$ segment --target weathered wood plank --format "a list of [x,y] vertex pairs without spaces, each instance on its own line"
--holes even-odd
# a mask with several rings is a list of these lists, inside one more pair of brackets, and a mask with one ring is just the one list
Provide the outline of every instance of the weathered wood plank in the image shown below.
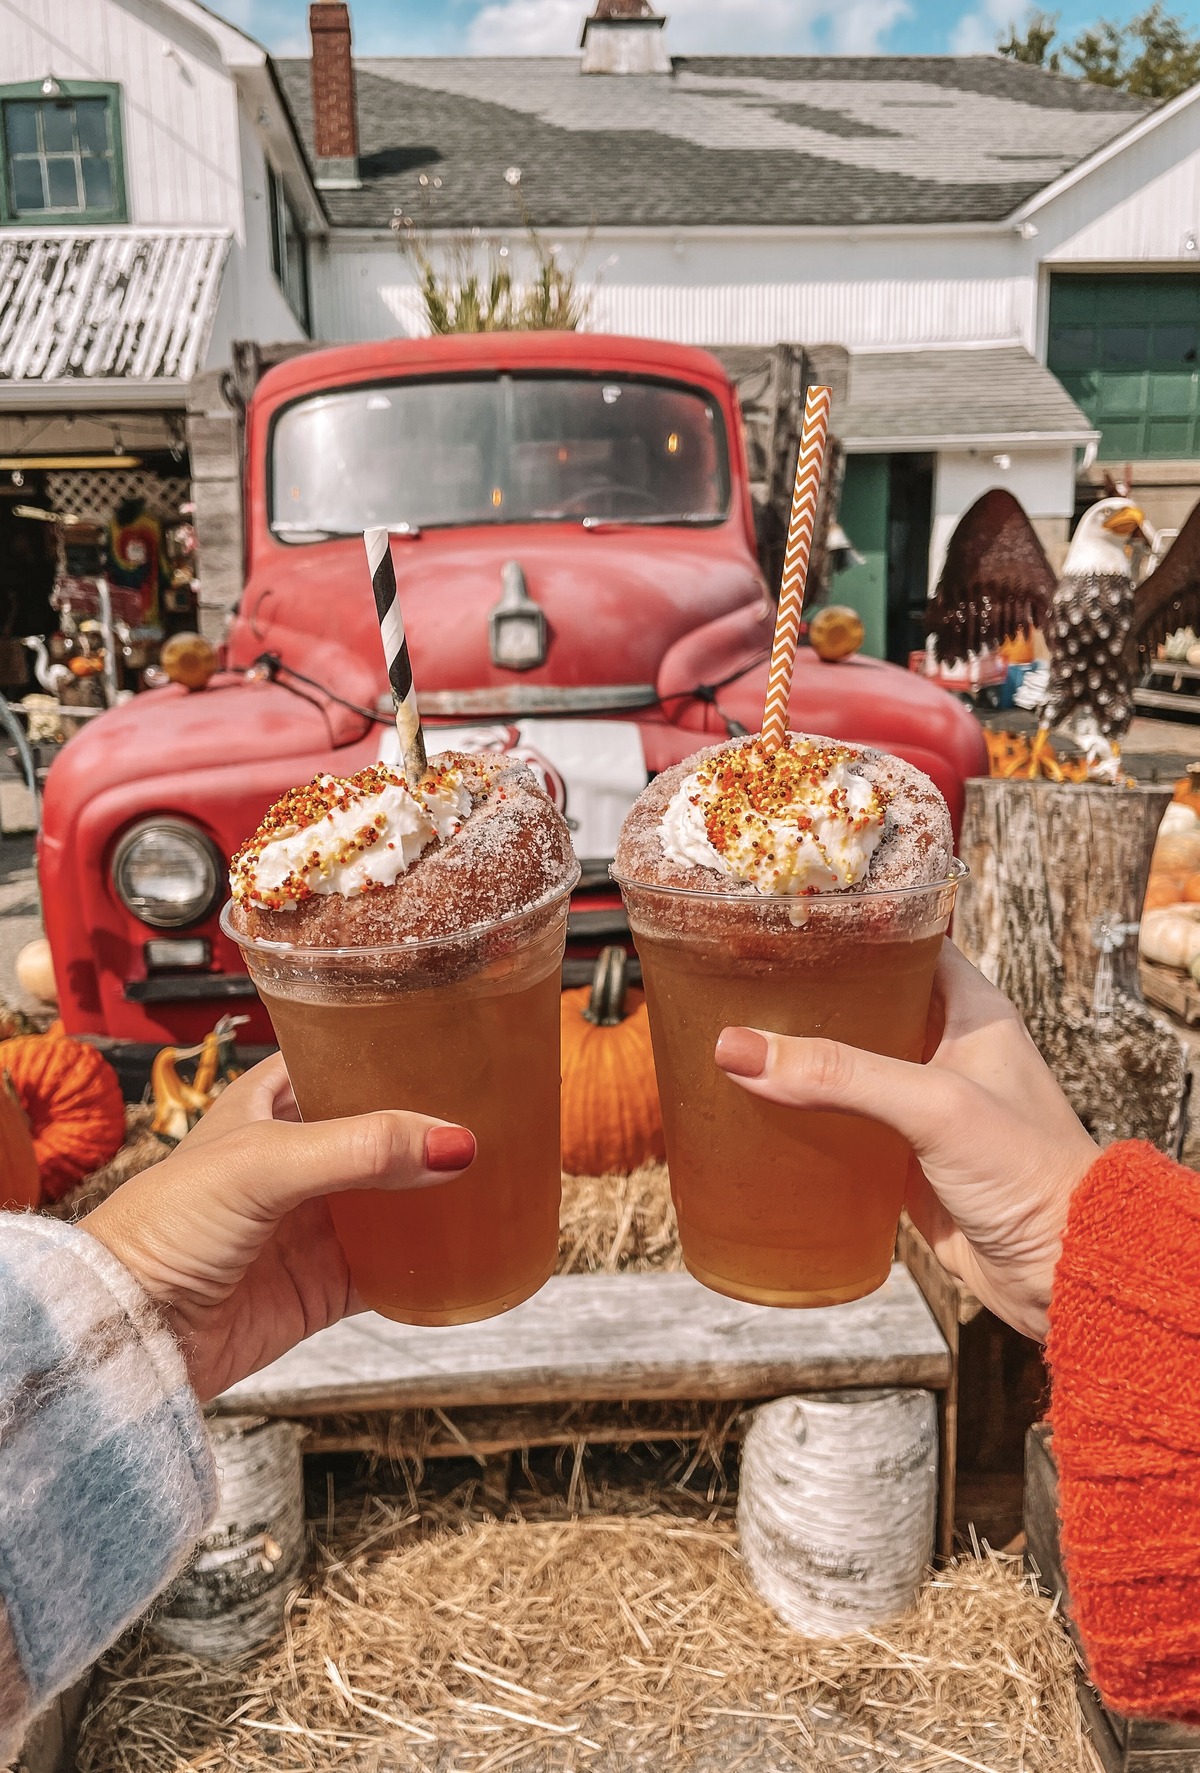
[[16,1764],[18,1773],[71,1773],[75,1765],[75,1748],[93,1677],[90,1671],[53,1700],[38,1717],[25,1740]]
[[960,1326],[969,1322],[983,1309],[978,1300],[942,1266],[931,1246],[905,1213],[900,1220],[896,1252],[910,1272],[946,1341],[951,1357],[951,1379],[938,1398],[939,1466],[939,1492],[936,1548],[939,1555],[948,1558],[954,1551],[957,1468]]
[[1177,1015],[1190,1027],[1200,1023],[1200,989],[1189,975],[1178,970],[1142,960],[1139,973],[1143,994],[1146,1000]]
[[901,1264],[895,1264],[885,1286],[866,1299],[828,1308],[792,1311],[747,1305],[715,1295],[685,1273],[555,1276],[538,1295],[510,1313],[477,1325],[415,1329],[366,1313],[318,1334],[217,1400],[219,1409],[302,1415],[420,1406],[671,1398],[735,1399],[841,1386],[908,1385],[944,1389],[951,1377],[951,1354],[913,1279]]

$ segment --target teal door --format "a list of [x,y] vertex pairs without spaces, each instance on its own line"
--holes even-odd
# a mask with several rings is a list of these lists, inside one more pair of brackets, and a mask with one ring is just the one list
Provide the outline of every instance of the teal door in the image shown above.
[[856,609],[865,626],[864,654],[882,659],[887,654],[888,576],[889,456],[848,456],[838,519],[862,560],[831,579],[829,601]]
[[1102,434],[1100,457],[1109,461],[1200,457],[1200,270],[1171,275],[1054,275],[1051,282],[1048,366]]
[[932,456],[898,455],[853,455],[848,458],[838,519],[863,563],[851,566],[831,580],[829,602],[853,607],[861,616],[866,631],[862,652],[906,665],[910,651],[923,646],[932,501],[933,461]]

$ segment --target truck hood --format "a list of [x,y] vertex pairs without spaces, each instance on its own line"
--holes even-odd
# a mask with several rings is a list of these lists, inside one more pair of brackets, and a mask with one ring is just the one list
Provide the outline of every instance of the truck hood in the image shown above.
[[332,748],[331,726],[321,707],[276,683],[249,683],[239,674],[222,673],[203,691],[190,692],[174,685],[139,695],[96,718],[66,745],[52,766],[47,786],[47,815],[60,808],[76,810],[94,795],[131,781],[192,771],[251,755],[257,764],[278,757],[301,757]]
[[[414,539],[394,538],[392,552],[418,693],[518,685],[568,687],[654,683],[663,654],[689,630],[761,597],[761,578],[733,519],[715,528],[584,528],[551,524],[428,531]],[[336,666],[340,692],[363,702],[387,691],[386,678],[361,544],[354,539],[272,551],[270,566],[247,589],[244,612],[231,645],[231,663],[247,664],[257,652],[270,649],[326,683]],[[547,616],[548,642],[544,664],[521,672],[497,666],[490,658],[489,617],[501,596],[501,572],[513,560],[520,565],[527,591]]]

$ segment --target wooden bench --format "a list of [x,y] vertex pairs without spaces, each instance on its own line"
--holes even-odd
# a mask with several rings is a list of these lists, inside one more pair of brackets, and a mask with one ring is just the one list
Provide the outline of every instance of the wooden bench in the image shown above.
[[[404,1419],[430,1412],[442,1428],[421,1440],[424,1457],[469,1453],[482,1457],[533,1445],[696,1438],[696,1404],[758,1400],[800,1391],[903,1386],[929,1388],[947,1400],[956,1374],[951,1347],[908,1268],[896,1262],[884,1287],[853,1303],[812,1310],[785,1310],[745,1304],[714,1294],[684,1273],[555,1276],[531,1301],[483,1323],[445,1328],[413,1328],[366,1313],[320,1333],[216,1400],[221,1412],[302,1418],[391,1416],[393,1445],[404,1451]],[[940,1548],[947,1549],[953,1505],[953,1436],[943,1434]],[[313,1449],[372,1444],[352,1430],[314,1438]]]

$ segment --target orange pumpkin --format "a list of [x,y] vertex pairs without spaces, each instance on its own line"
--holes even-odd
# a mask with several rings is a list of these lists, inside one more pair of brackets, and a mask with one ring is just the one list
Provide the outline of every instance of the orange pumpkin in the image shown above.
[[125,1139],[124,1101],[116,1072],[94,1047],[68,1037],[23,1036],[0,1043],[0,1068],[7,1072],[29,1124],[43,1195],[52,1201],[61,1198],[86,1175],[111,1160]]
[[808,638],[811,647],[824,662],[835,662],[856,652],[861,648],[865,637],[865,627],[857,611],[847,606],[829,605],[816,611],[808,623]]
[[41,1198],[38,1163],[28,1123],[7,1073],[0,1073],[0,1209],[18,1209],[37,1206]]
[[606,947],[598,958],[592,986],[565,991],[561,996],[562,1128],[562,1166],[570,1174],[628,1173],[646,1161],[664,1157],[662,1124],[647,1015],[642,992],[627,990],[627,956],[621,947]]
[[1143,910],[1149,911],[1184,902],[1186,880],[1193,877],[1159,874],[1151,875],[1143,905]]
[[1189,806],[1194,811],[1200,814],[1200,763],[1187,765],[1187,775],[1175,782],[1173,796],[1176,802]]
[[1193,873],[1184,880],[1179,902],[1200,903],[1200,873]]
[[170,679],[192,690],[204,689],[219,665],[217,655],[213,645],[197,633],[181,632],[170,637],[161,648],[159,663]]
[[1200,870],[1200,828],[1187,832],[1171,832],[1158,837],[1153,851],[1151,867],[1153,875],[1180,875],[1184,877]]

